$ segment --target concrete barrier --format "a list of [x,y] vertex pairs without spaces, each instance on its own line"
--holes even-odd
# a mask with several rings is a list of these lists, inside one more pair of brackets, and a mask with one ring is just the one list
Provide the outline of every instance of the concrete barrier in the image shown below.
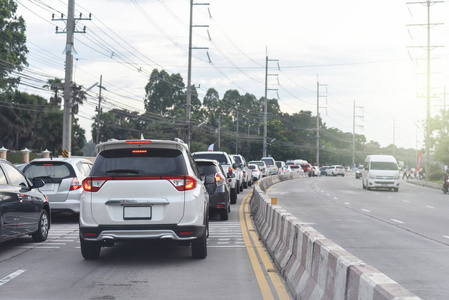
[[271,205],[271,199],[266,196],[265,192],[267,188],[278,182],[303,177],[298,175],[289,174],[287,175],[271,176],[260,180],[258,184],[254,185],[250,206],[254,222],[259,234],[281,275],[285,279],[290,292],[297,299],[333,299],[337,300],[344,299],[368,299],[385,300],[389,299],[414,300],[421,299],[384,274],[354,256],[318,232],[310,226],[305,224],[278,205]]

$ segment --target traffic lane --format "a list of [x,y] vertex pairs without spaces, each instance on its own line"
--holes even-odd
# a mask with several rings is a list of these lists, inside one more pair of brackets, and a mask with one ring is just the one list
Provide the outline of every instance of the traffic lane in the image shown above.
[[[336,180],[327,180],[316,182],[315,189],[326,195],[330,194],[332,199],[365,213],[389,223],[393,224],[442,243],[449,244],[449,198],[440,191],[433,189],[425,188],[403,182],[401,184],[399,192],[393,192],[386,190],[363,190],[361,186],[361,181],[352,178],[340,179],[335,178]],[[349,202],[347,195],[355,195]]]
[[[204,260],[191,259],[190,247],[177,246],[168,241],[138,241],[118,243],[114,248],[104,248],[98,260],[88,261],[82,258],[79,247],[77,222],[57,222],[53,224],[48,242],[40,244],[32,243],[30,237],[0,244],[0,280],[20,270],[26,270],[0,286],[1,299],[126,299],[130,298],[143,299],[149,298],[172,299],[230,299],[261,299],[262,295],[245,247],[235,241],[241,237],[238,212],[239,204],[249,189],[239,195],[237,205],[232,205],[228,221],[211,220],[211,231],[210,240],[215,242],[208,246],[208,257]],[[18,255],[4,255],[19,245],[31,247]],[[49,249],[48,244],[54,245]]]
[[[278,204],[303,222],[308,223],[319,232],[368,264],[372,265],[403,286],[423,299],[449,299],[449,280],[447,276],[447,270],[449,266],[449,247],[440,242],[413,232],[407,229],[386,221],[361,210],[367,204],[374,202],[375,194],[354,188],[355,178],[308,178],[282,182],[272,187],[269,191],[268,196],[278,198]],[[415,187],[410,187],[410,194],[416,193]],[[344,204],[346,202],[356,204],[362,202],[361,206]],[[388,198],[387,193],[383,193],[385,203]],[[325,190],[316,188],[317,185],[324,186]],[[401,194],[401,190],[397,193],[391,192],[391,194]]]

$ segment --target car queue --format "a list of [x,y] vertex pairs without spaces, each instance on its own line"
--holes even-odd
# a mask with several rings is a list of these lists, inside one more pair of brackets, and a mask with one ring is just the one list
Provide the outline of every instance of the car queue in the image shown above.
[[[112,140],[96,145],[97,156],[94,163],[82,158],[56,158],[36,159],[20,166],[22,171],[5,160],[0,160],[0,183],[2,198],[0,205],[0,242],[29,234],[35,242],[46,241],[51,224],[51,213],[78,213],[81,255],[88,260],[98,258],[103,247],[112,247],[118,241],[138,238],[153,239],[169,239],[191,247],[192,257],[201,259],[207,256],[207,236],[210,215],[217,213],[221,221],[227,221],[239,193],[264,177],[294,173],[307,177],[326,175],[344,175],[344,167],[335,165],[323,171],[304,160],[277,161],[271,156],[247,162],[243,156],[222,151],[203,151],[190,153],[187,145],[179,139],[171,140]],[[14,210],[8,209],[13,206],[19,208]]]

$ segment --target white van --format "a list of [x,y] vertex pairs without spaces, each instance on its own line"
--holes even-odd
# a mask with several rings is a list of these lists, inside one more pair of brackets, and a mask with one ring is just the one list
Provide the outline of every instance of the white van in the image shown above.
[[365,159],[364,164],[364,168],[362,172],[362,183],[363,189],[380,188],[393,189],[396,193],[399,189],[399,179],[400,177],[399,170],[396,159],[390,155],[368,155]]

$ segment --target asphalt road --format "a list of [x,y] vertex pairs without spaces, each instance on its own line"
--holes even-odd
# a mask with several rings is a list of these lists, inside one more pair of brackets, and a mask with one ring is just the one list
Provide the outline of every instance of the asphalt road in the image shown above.
[[398,192],[386,191],[363,191],[361,180],[348,175],[344,177],[329,177],[307,178],[278,183],[269,190],[269,197],[278,197],[278,204],[302,221],[308,223],[322,234],[338,244],[360,259],[376,268],[423,299],[449,299],[449,195],[444,195],[442,191],[421,187],[402,181]]
[[[207,259],[199,260],[191,258],[190,248],[160,241],[137,241],[125,243],[118,243],[112,248],[103,248],[99,259],[89,261],[82,258],[80,250],[77,218],[62,216],[54,218],[48,240],[43,243],[33,243],[29,236],[0,244],[0,299],[224,299],[262,299],[263,295],[276,288],[270,279],[274,273],[267,274],[266,268],[260,263],[261,272],[255,271],[246,248],[239,216],[240,205],[244,196],[251,190],[248,189],[238,195],[237,205],[232,205],[229,220],[220,222],[218,214],[211,217]],[[260,277],[267,282],[267,288],[264,292],[259,285]],[[271,299],[286,299],[275,295]]]

